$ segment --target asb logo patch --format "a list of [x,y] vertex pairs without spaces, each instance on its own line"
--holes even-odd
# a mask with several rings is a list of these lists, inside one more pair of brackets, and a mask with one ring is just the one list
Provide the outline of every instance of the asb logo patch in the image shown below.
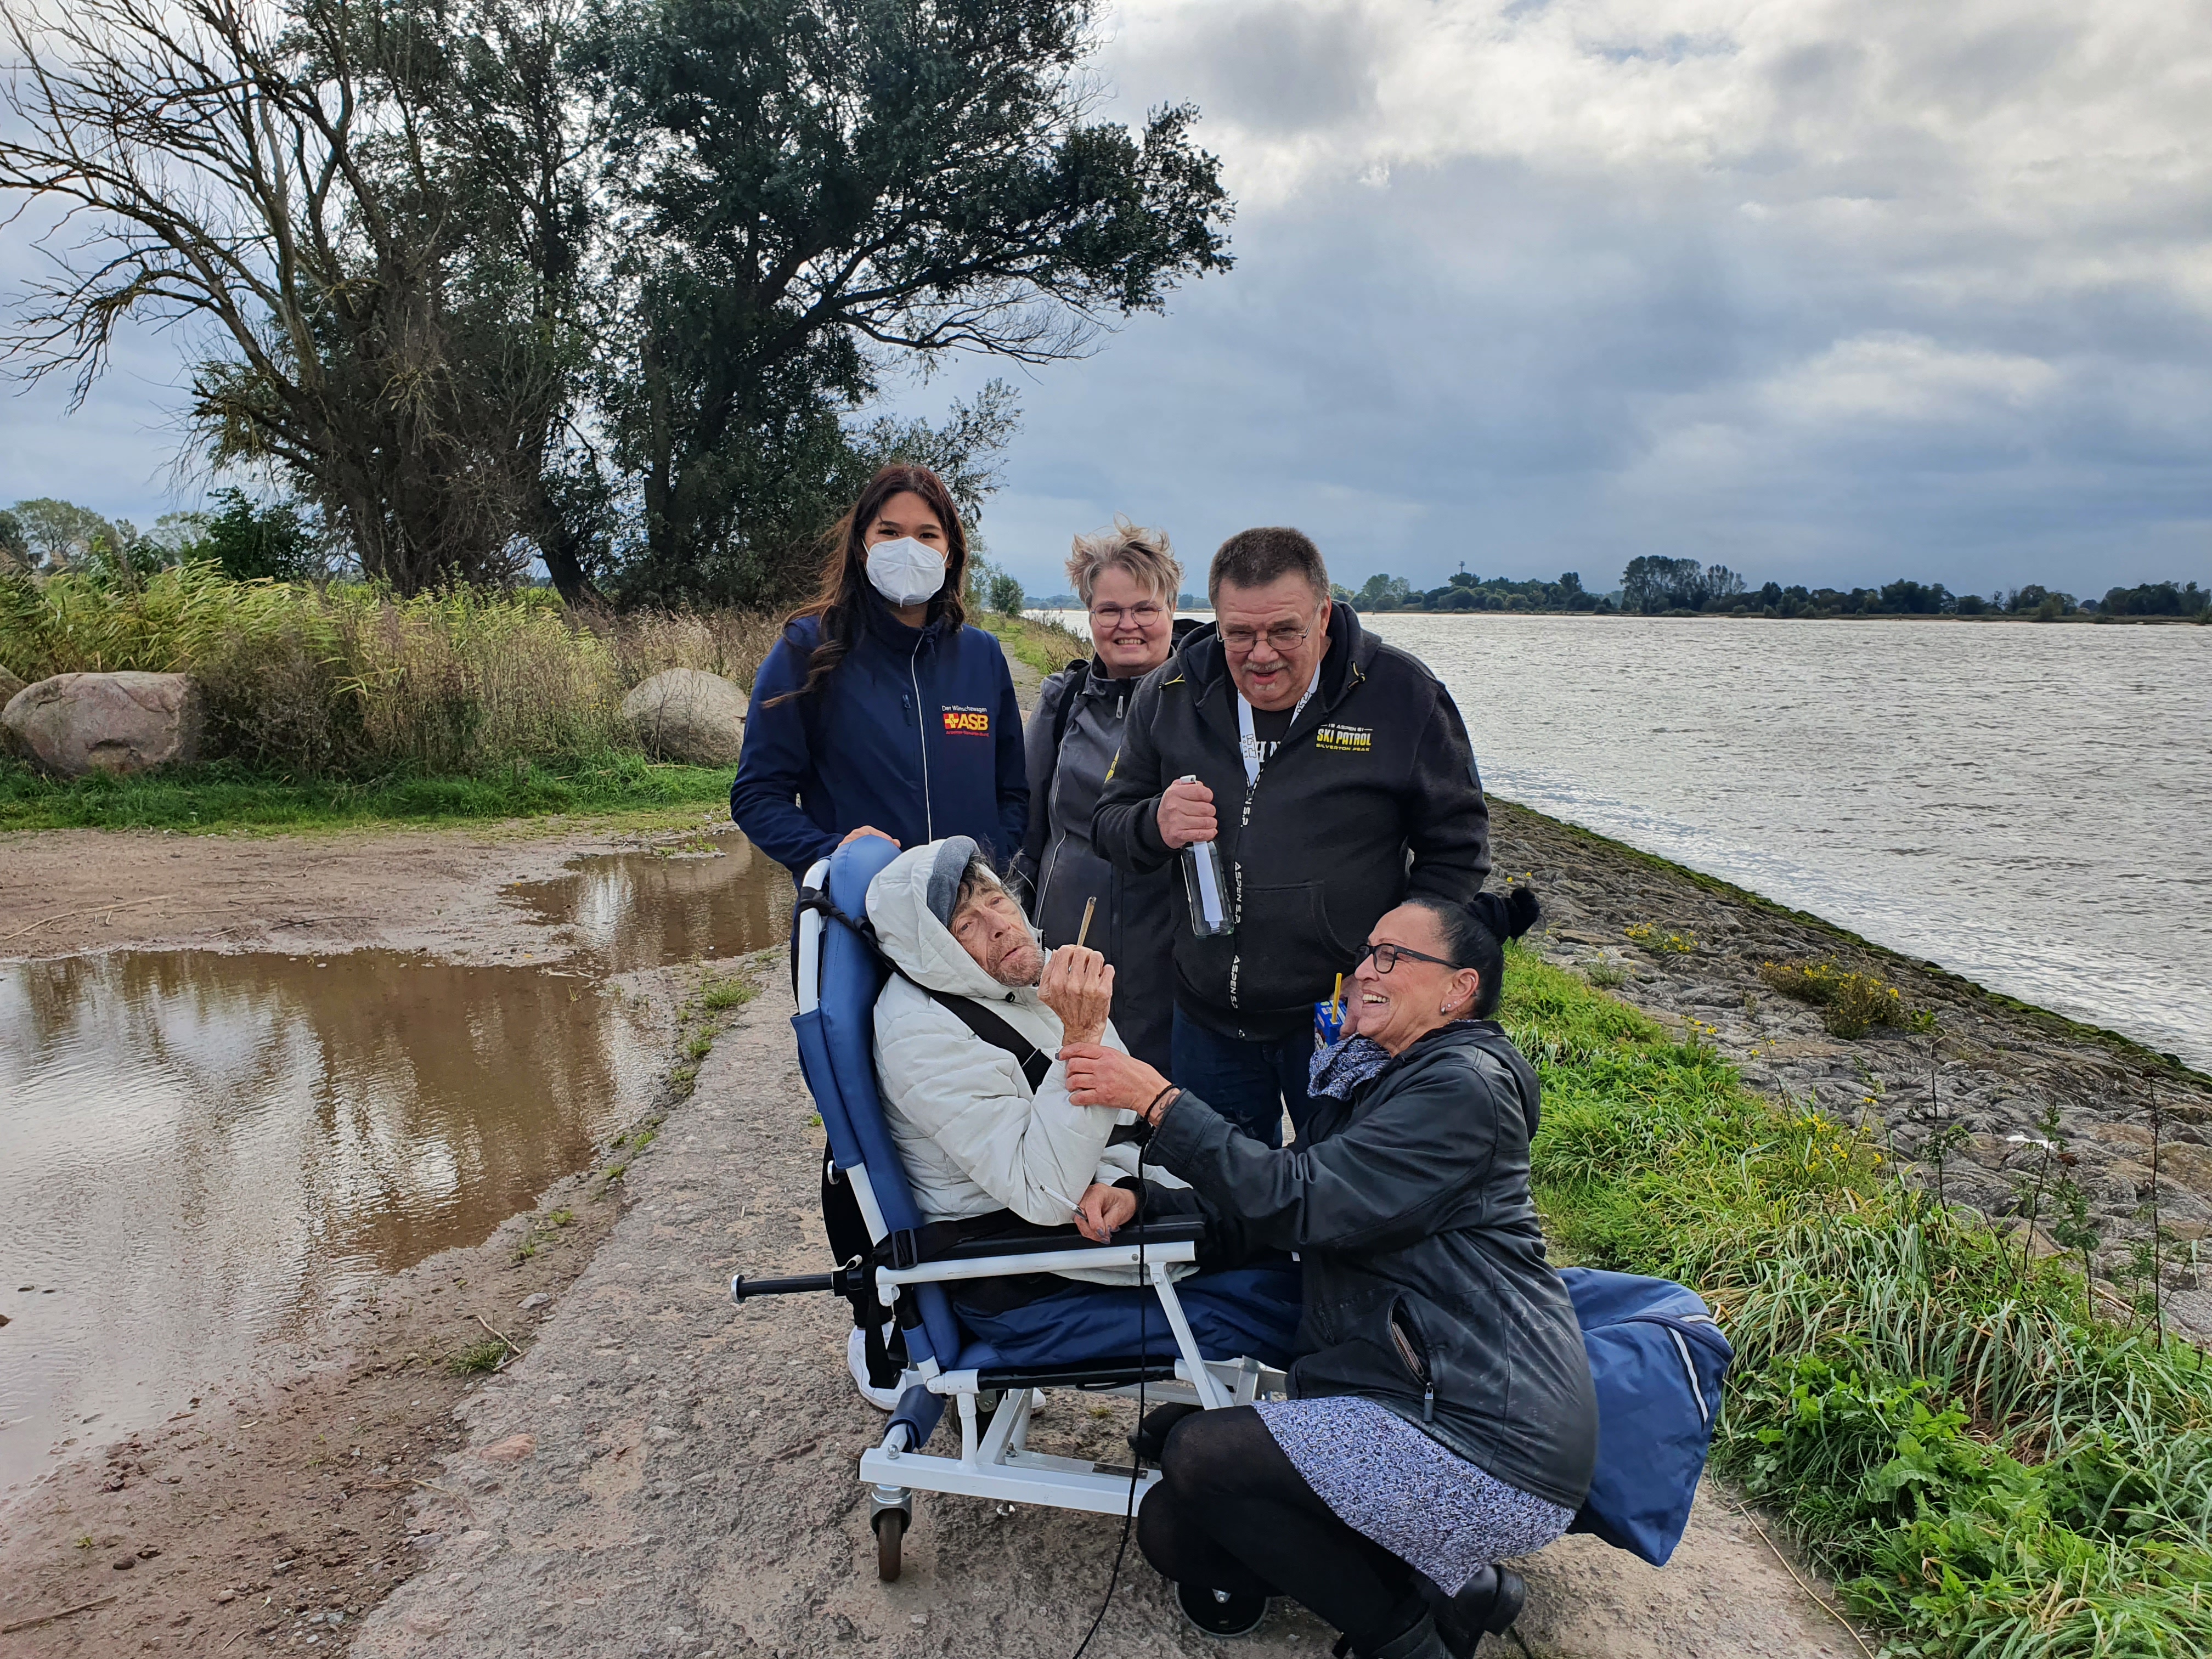
[[1314,742],[1317,749],[1348,753],[1365,753],[1371,750],[1373,738],[1371,728],[1345,725],[1324,725],[1316,729]]
[[988,710],[978,708],[948,707],[942,709],[944,731],[949,735],[988,735],[990,729],[990,715]]

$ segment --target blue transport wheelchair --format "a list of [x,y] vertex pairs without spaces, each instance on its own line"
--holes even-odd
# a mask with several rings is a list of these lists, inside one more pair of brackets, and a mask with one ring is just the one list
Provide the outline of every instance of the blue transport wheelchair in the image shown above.
[[[1285,1374],[1251,1358],[1203,1357],[1172,1282],[1175,1269],[1195,1260],[1200,1224],[1185,1218],[1123,1230],[1104,1246],[1074,1237],[971,1240],[932,1252],[921,1248],[922,1222],[879,1103],[872,1048],[872,1008],[888,972],[872,944],[843,920],[864,918],[867,884],[897,854],[891,843],[872,836],[851,842],[808,871],[794,921],[795,1030],[805,1078],[828,1135],[833,1182],[848,1183],[875,1249],[823,1275],[731,1281],[733,1303],[763,1295],[830,1291],[846,1297],[869,1288],[903,1334],[905,1358],[897,1401],[881,1442],[860,1458],[882,1581],[895,1581],[916,1492],[940,1492],[1123,1516],[1159,1478],[1157,1472],[1051,1455],[1027,1446],[1032,1413],[1048,1387],[1126,1395],[1214,1409],[1283,1392]],[[1119,1264],[1141,1268],[1154,1291],[1176,1353],[1042,1367],[999,1364],[997,1351],[963,1330],[946,1287],[963,1282]],[[957,1408],[958,1447],[929,1449],[948,1401]]]

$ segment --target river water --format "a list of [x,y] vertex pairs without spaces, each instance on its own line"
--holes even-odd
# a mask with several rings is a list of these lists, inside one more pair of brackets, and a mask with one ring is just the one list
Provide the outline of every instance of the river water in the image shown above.
[[[2121,1032],[2204,1069],[2212,1063],[2212,628],[1519,617],[1495,613],[1467,617],[1386,614],[1362,620],[1382,637],[1421,656],[1450,688],[1468,724],[1486,785],[1509,799],[1717,876],[2020,999]],[[1079,613],[1055,618],[1083,633]]]
[[507,890],[527,921],[574,930],[579,952],[543,966],[469,966],[386,950],[307,957],[143,951],[0,964],[0,1490],[45,1466],[51,1448],[146,1425],[252,1367],[264,1344],[310,1305],[355,1292],[445,1248],[475,1244],[591,1157],[594,1143],[647,1106],[666,1060],[654,1020],[610,979],[633,969],[737,955],[783,941],[792,890],[787,874],[732,832],[710,858],[631,854],[577,860],[562,878]]

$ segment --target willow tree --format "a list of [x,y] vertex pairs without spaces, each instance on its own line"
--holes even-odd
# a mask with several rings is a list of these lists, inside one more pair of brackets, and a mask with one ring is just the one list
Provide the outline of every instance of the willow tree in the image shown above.
[[[1083,354],[1103,327],[1161,304],[1176,282],[1229,267],[1223,229],[1231,213],[1213,159],[1191,142],[1192,108],[1161,107],[1136,129],[1096,118],[1083,77],[1097,8],[1088,0],[611,0],[578,59],[602,114],[612,216],[615,304],[599,358],[599,408],[612,467],[643,509],[621,559],[624,592],[774,601],[811,580],[821,509],[853,467],[857,447],[845,416],[874,395],[885,369],[967,349],[1036,364]],[[973,438],[991,422],[969,409],[947,430]]]
[[268,466],[318,506],[367,572],[410,592],[447,579],[511,579],[549,525],[544,463],[569,422],[586,352],[577,318],[591,216],[579,116],[558,81],[569,24],[564,0],[0,0],[16,60],[5,85],[12,121],[0,127],[0,194],[59,223],[47,240],[56,266],[0,332],[0,354],[21,374],[70,373],[80,400],[104,368],[118,330],[131,319],[183,326],[195,352],[191,413],[218,461]]

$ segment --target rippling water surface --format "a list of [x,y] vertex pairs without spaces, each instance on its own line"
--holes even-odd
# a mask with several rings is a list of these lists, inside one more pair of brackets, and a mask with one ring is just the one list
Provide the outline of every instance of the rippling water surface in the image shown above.
[[2212,628],[1383,616],[1371,619],[1376,633],[1423,657],[1449,685],[1467,720],[1486,783],[1507,797],[1725,878],[2020,998],[2121,1031],[2201,1067],[2212,1066]]
[[[1722,878],[2012,995],[2118,1031],[2212,1069],[2212,628],[1382,615],[1362,622],[1424,659],[1449,685],[1466,719],[1486,783],[1500,795]],[[1053,618],[1086,635],[1079,611]]]

